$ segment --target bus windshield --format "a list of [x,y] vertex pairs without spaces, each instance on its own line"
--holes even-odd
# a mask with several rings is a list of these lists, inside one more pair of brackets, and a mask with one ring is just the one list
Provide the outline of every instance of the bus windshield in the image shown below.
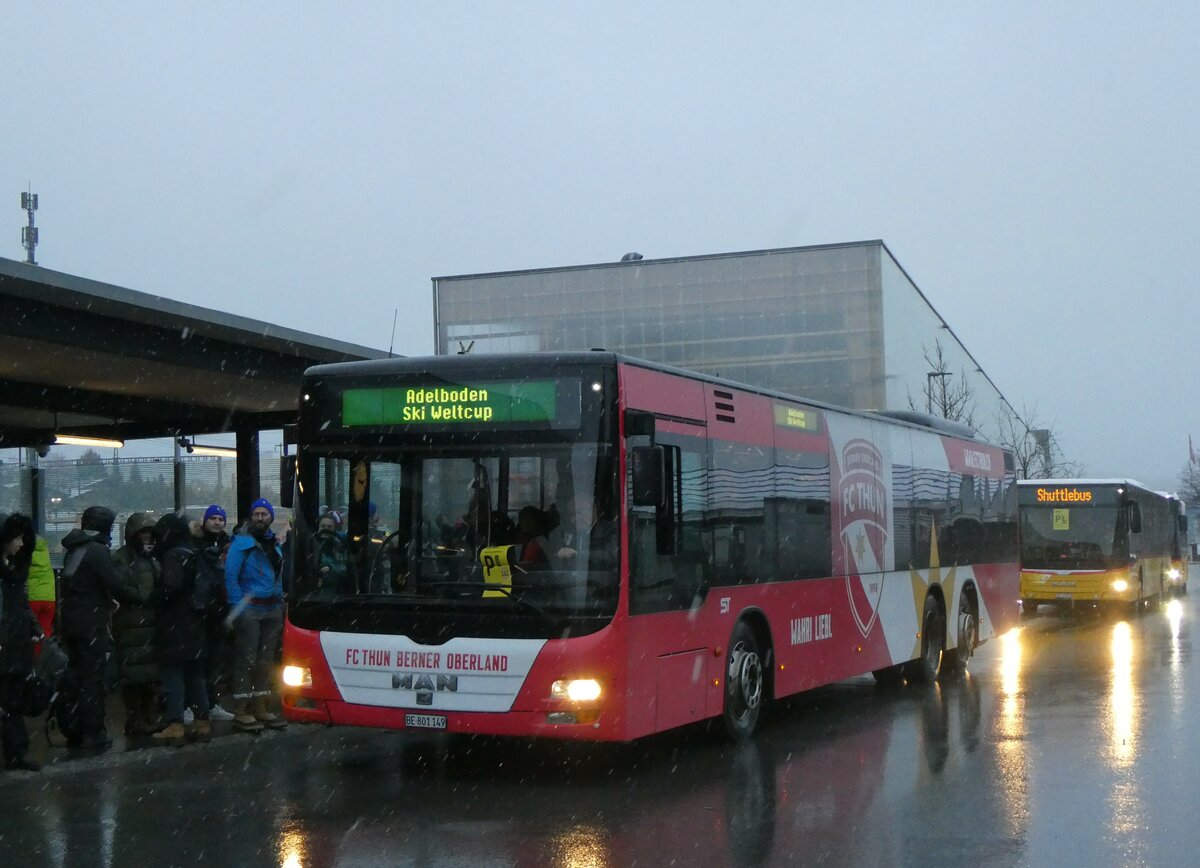
[[[303,457],[316,479],[319,502],[298,511],[292,600],[298,604],[319,603],[477,613],[489,619],[515,615],[560,619],[574,615],[611,615],[617,603],[618,562],[613,463],[609,446],[561,442],[463,446],[322,455],[311,450]],[[316,525],[307,524],[304,515],[317,515]]]
[[1100,570],[1122,565],[1127,555],[1120,509],[1115,505],[1070,509],[1024,507],[1020,510],[1021,565],[1028,569],[1093,569]]

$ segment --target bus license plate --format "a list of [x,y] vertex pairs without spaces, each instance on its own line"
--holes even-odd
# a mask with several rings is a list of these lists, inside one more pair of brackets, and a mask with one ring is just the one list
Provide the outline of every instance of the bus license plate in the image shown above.
[[440,715],[418,714],[405,714],[405,726],[408,728],[416,728],[446,730],[447,725],[447,717]]
[[1061,592],[1056,594],[1057,599],[1064,600],[1068,600],[1072,599],[1072,595],[1069,593],[1063,593]]

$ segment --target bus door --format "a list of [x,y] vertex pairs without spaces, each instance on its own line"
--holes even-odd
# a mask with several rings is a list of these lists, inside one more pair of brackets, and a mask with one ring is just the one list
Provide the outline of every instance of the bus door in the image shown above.
[[630,726],[637,731],[659,731],[705,718],[708,675],[707,642],[702,618],[695,617],[707,594],[710,545],[704,523],[705,494],[708,482],[706,426],[674,420],[656,419],[652,433],[632,435],[628,442],[631,470],[626,500],[629,520],[629,562]]
[[645,435],[630,437],[630,453],[638,465],[638,447],[653,449],[647,460],[661,461],[663,495],[660,503],[650,503],[635,493],[636,481],[630,481],[629,511],[630,612],[635,615],[686,610],[698,604],[707,587],[708,554],[711,547],[704,524],[704,512],[708,482],[706,433],[704,425],[658,419],[652,442]]

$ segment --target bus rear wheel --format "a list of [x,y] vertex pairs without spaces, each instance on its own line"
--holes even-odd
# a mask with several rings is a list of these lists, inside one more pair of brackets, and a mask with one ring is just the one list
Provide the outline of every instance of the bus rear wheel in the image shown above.
[[944,653],[948,662],[958,671],[966,671],[970,659],[979,642],[979,619],[974,594],[968,589],[961,594],[957,621],[957,648]]
[[762,652],[754,632],[745,621],[739,621],[733,630],[727,655],[723,719],[728,737],[734,741],[744,741],[752,735],[762,712],[765,683]]
[[940,602],[934,595],[930,594],[926,596],[921,622],[921,644],[920,657],[908,665],[913,680],[925,683],[932,683],[941,675],[946,643],[945,618]]

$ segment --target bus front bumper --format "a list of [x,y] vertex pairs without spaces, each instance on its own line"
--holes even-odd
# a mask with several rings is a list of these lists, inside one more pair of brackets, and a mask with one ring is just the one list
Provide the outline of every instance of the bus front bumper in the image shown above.
[[295,693],[284,693],[283,710],[287,720],[326,725],[345,725],[429,733],[441,732],[482,735],[549,738],[570,740],[621,741],[628,737],[616,727],[616,715],[606,714],[600,707],[549,707],[535,711],[512,711],[504,713],[456,712],[360,705],[338,700],[316,699]]

